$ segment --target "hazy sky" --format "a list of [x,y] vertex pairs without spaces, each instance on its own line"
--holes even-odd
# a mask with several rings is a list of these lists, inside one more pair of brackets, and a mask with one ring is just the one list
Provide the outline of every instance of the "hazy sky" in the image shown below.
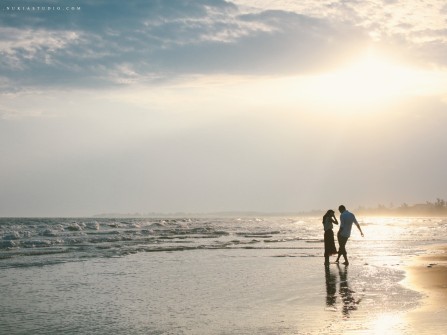
[[[299,0],[170,0],[20,1],[20,5],[36,8],[17,8],[19,1],[2,1],[0,15],[0,216],[84,216],[106,212],[202,212],[235,210],[284,211],[335,208],[341,203],[352,209],[360,205],[370,206],[424,202],[447,197],[447,6],[444,0]],[[42,10],[48,4],[62,7]]]

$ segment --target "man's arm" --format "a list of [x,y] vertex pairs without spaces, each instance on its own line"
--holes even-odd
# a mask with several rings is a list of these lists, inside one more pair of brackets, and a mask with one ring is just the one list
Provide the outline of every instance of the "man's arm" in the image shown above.
[[344,224],[344,220],[342,215],[340,215],[340,218],[339,231],[338,231],[340,234],[343,229]]
[[361,233],[362,237],[365,237],[365,235],[363,235],[362,228],[360,228],[360,226],[358,222],[357,223],[357,219],[356,222],[354,222],[357,227],[360,231],[360,235]]
[[354,218],[354,222],[357,227],[358,228],[360,232],[362,237],[364,237],[364,235],[360,226],[355,217]]

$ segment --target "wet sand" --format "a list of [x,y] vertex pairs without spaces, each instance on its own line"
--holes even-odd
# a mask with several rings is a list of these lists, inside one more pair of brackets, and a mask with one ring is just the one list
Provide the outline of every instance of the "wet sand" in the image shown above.
[[419,334],[444,334],[447,324],[447,246],[436,246],[428,249],[427,254],[419,256],[413,260],[407,268],[407,276],[403,283],[406,286],[423,294],[422,305],[418,308],[408,313],[408,325]]

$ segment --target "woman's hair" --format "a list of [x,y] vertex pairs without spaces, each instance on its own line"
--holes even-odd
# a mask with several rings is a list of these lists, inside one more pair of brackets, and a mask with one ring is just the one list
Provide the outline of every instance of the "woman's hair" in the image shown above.
[[325,219],[328,217],[332,217],[334,215],[334,211],[330,209],[329,209],[323,217],[322,221],[324,224]]

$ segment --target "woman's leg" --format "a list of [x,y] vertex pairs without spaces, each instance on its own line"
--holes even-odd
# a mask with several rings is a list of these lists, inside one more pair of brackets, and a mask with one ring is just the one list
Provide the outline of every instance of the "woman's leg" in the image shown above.
[[325,260],[324,264],[327,265],[329,264],[329,254],[330,256],[329,247],[329,241],[330,235],[329,237],[328,231],[325,231],[324,236],[324,251],[325,249],[324,256]]
[[337,238],[339,246],[339,249],[337,258],[335,262],[338,263],[340,258],[342,249],[341,242],[341,236],[339,232],[337,234]]

